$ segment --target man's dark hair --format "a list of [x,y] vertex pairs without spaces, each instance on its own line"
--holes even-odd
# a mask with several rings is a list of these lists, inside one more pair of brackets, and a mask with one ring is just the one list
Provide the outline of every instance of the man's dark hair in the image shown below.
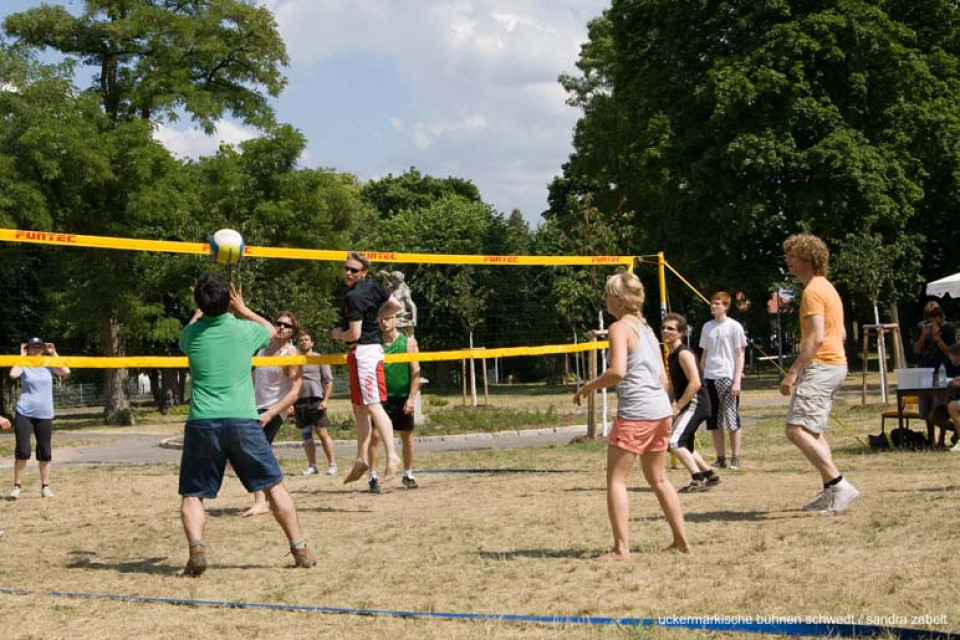
[[224,273],[216,271],[207,271],[200,275],[194,289],[194,299],[199,309],[208,317],[216,317],[226,313],[230,303],[230,281]]

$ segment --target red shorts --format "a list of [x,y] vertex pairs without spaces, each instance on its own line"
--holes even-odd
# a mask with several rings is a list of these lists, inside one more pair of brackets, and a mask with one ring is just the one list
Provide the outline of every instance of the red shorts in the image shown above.
[[612,431],[609,435],[608,444],[638,455],[649,452],[664,452],[668,450],[672,422],[672,418],[668,416],[658,420],[630,420],[619,418],[614,419]]
[[384,369],[384,352],[381,344],[356,344],[351,347],[347,358],[349,385],[352,405],[371,405],[385,402],[387,398],[387,393]]

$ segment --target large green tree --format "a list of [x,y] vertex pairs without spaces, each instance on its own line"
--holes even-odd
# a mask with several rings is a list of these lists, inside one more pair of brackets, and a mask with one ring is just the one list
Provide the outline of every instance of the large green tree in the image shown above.
[[[582,48],[578,75],[561,78],[573,104],[584,110],[574,136],[575,149],[562,178],[553,184],[550,216],[559,220],[569,215],[568,194],[592,193],[595,205],[613,219],[629,217],[634,252],[663,249],[675,264],[705,287],[743,290],[759,301],[782,276],[780,242],[788,233],[808,229],[833,243],[852,232],[876,234],[887,244],[900,244],[905,254],[925,253],[925,276],[940,274],[952,267],[947,249],[960,241],[957,225],[945,224],[960,202],[960,54],[956,29],[960,8],[947,1],[769,0],[741,4],[715,0],[614,0],[611,8],[590,24],[590,41]],[[891,285],[909,287],[898,295],[915,295],[916,265],[908,260],[898,267],[911,272]]]
[[[92,166],[82,167],[55,159],[34,167],[46,189],[48,220],[35,218],[32,226],[87,234],[176,238],[190,227],[190,200],[177,190],[177,164],[149,137],[155,122],[187,115],[208,133],[226,115],[263,128],[274,122],[269,97],[278,95],[285,82],[279,68],[288,61],[271,13],[251,0],[84,0],[82,13],[75,16],[62,7],[46,5],[7,17],[2,26],[18,47],[50,48],[95,70],[93,82],[77,99],[64,102],[88,107],[87,95],[94,99],[100,113],[88,117],[86,142]],[[76,292],[88,314],[100,318],[100,342],[105,356],[122,355],[133,324],[159,312],[162,308],[142,306],[143,257],[113,251],[70,270],[78,277]],[[110,370],[107,375],[107,422],[128,424],[133,420],[124,388],[125,370]],[[79,168],[90,178],[78,181],[71,173]],[[29,134],[25,140],[40,147],[46,140],[33,140]],[[56,206],[50,204],[50,197],[58,198]],[[64,135],[54,130],[47,137]]]

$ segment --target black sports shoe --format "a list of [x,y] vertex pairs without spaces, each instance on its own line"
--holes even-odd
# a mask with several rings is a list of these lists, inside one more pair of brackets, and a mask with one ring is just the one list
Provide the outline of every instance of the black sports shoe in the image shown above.
[[715,469],[727,468],[727,463],[725,458],[717,458],[710,466]]
[[721,480],[720,476],[714,473],[714,474],[705,478],[705,484],[709,487],[715,486],[721,484]]
[[418,489],[418,484],[415,478],[411,476],[404,475],[402,479],[402,485],[408,489]]
[[381,493],[381,486],[378,477],[371,477],[368,482],[368,490],[370,493],[379,494]]

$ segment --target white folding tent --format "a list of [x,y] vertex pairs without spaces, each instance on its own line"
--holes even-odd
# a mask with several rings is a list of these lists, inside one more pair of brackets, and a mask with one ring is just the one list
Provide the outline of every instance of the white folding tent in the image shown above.
[[942,297],[949,295],[955,298],[960,298],[960,273],[955,274],[942,278],[927,284],[926,291],[927,295]]

